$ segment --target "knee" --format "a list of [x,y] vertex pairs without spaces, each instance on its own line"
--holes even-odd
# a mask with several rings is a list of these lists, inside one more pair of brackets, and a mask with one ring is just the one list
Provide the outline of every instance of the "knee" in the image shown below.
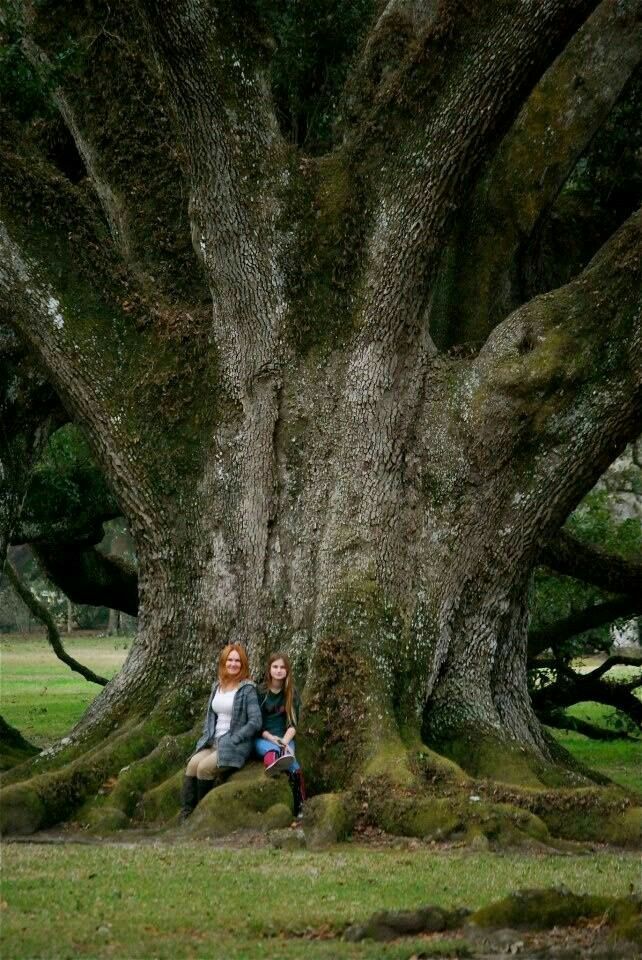
[[213,756],[204,758],[198,762],[195,775],[200,779],[210,780],[214,778],[217,765],[216,753]]

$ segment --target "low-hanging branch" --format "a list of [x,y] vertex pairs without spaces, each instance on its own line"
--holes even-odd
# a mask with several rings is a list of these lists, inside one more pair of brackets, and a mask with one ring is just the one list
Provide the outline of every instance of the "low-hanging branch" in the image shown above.
[[567,531],[563,529],[543,549],[540,559],[542,563],[558,573],[578,579],[611,593],[629,594],[633,597],[642,596],[642,560],[625,558],[606,551],[595,545],[586,543]]
[[625,595],[599,603],[576,612],[548,626],[529,634],[528,649],[529,658],[537,657],[540,653],[549,648],[554,648],[565,641],[593,629],[609,624],[618,619],[631,618],[642,613],[642,595],[637,598]]
[[[609,657],[601,664],[587,675],[587,676],[597,680],[616,666],[625,666],[642,667],[642,657],[618,655],[614,655]],[[627,689],[632,689],[642,683],[642,677],[635,679],[633,687],[626,683]]]
[[108,680],[95,673],[89,668],[80,663],[66,652],[62,643],[58,629],[50,612],[46,607],[21,580],[17,572],[10,562],[6,559],[4,571],[15,592],[25,604],[34,616],[46,627],[48,640],[57,657],[74,671],[78,673],[89,681],[104,686],[108,684]]
[[[552,712],[572,706],[578,703],[591,701],[610,706],[622,712],[642,729],[642,703],[633,692],[630,681],[618,681],[604,678],[605,670],[600,668],[585,674],[578,673],[563,661],[549,660],[537,661],[536,666],[542,669],[549,669],[554,672],[554,679],[548,684],[532,692],[532,703],[540,717],[547,718]],[[613,661],[619,658],[609,658],[603,665],[607,670],[616,665]],[[637,661],[634,665],[642,665],[642,658],[630,658]]]
[[605,741],[612,741],[632,738],[626,730],[612,730],[604,728],[568,714],[562,710],[553,710],[549,713],[540,715],[540,720],[549,727],[577,732],[591,739]]
[[138,580],[136,568],[121,557],[105,555],[91,546],[81,543],[41,544],[34,547],[34,551],[44,572],[64,593],[73,602],[119,610],[132,616],[138,616]]

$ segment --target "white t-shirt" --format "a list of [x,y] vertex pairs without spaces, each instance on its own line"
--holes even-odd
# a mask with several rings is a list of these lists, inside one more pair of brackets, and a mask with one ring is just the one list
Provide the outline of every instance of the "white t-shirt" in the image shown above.
[[213,711],[217,714],[217,718],[215,730],[215,738],[218,739],[229,731],[231,723],[233,704],[234,698],[237,691],[236,689],[227,692],[223,692],[219,686],[216,691],[211,704]]

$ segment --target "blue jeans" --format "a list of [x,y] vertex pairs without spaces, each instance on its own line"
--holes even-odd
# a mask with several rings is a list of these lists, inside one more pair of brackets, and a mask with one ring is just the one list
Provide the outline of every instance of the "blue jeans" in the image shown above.
[[[262,738],[257,738],[254,745],[256,753],[262,758],[270,751],[274,751],[280,754],[281,748],[276,744]],[[295,759],[288,772],[293,772],[300,770],[300,766]],[[295,751],[295,742],[293,739],[288,745],[289,750],[293,755]]]

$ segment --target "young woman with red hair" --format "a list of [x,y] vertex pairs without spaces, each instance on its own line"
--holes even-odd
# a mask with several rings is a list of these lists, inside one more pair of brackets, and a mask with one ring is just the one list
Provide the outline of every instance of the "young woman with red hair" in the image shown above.
[[183,783],[181,818],[189,816],[197,804],[213,787],[217,772],[219,768],[241,769],[252,752],[254,738],[261,729],[262,716],[255,684],[249,678],[249,665],[246,652],[240,644],[233,643],[226,646],[219,655],[218,678],[212,685],[202,734],[188,763]]

